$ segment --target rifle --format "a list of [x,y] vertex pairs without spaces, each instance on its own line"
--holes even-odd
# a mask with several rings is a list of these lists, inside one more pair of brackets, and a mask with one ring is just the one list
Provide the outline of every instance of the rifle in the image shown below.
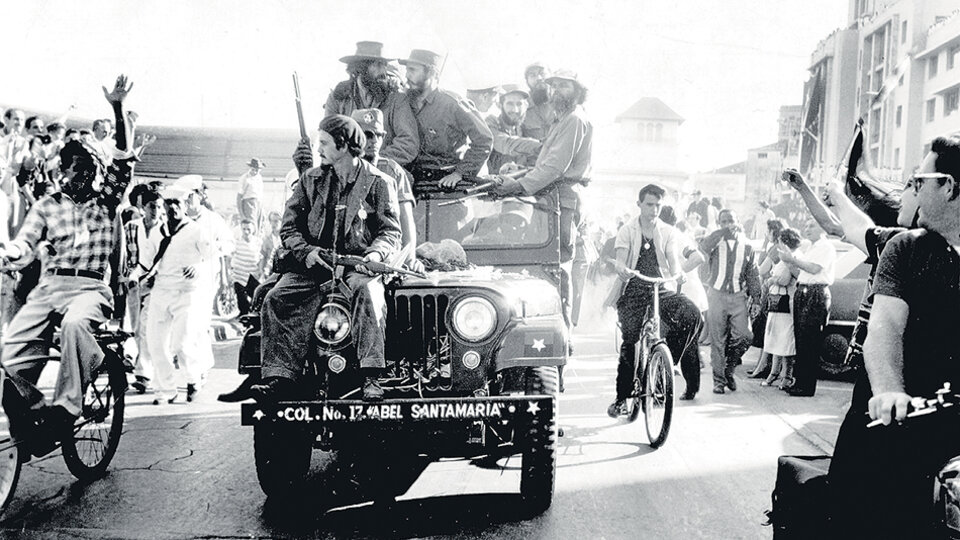
[[293,81],[295,93],[295,100],[299,124],[301,139],[308,139],[301,102],[301,96],[300,92],[297,72],[293,71]]
[[524,168],[510,173],[499,175],[492,175],[484,178],[492,178],[492,180],[478,184],[464,189],[465,196],[438,203],[437,207],[442,207],[460,203],[470,199],[477,198],[487,195],[493,195],[490,192],[493,188],[502,184],[504,178],[508,178],[515,179],[528,173],[531,168]]
[[323,261],[333,267],[339,265],[344,267],[351,268],[362,265],[372,272],[379,274],[383,274],[396,273],[425,279],[427,276],[423,273],[392,266],[381,262],[367,261],[361,257],[356,255],[346,255],[338,254],[331,250],[325,249],[320,249],[321,259],[327,259]]

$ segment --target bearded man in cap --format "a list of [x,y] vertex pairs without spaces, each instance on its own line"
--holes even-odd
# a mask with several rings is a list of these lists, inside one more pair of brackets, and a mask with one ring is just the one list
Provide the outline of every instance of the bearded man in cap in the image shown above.
[[[382,43],[370,41],[357,42],[356,54],[339,59],[347,65],[348,80],[340,82],[329,95],[324,108],[325,116],[337,114],[349,116],[357,109],[379,109],[383,112],[385,132],[382,154],[405,166],[416,157],[420,144],[417,122],[411,109],[408,95],[402,92],[401,81],[391,73],[391,59],[382,56]],[[300,170],[310,168],[311,164]]]
[[[472,104],[455,93],[438,87],[442,63],[441,55],[427,50],[413,49],[408,58],[399,61],[405,66],[409,92],[420,135],[420,150],[416,160],[408,167],[414,178],[414,189],[418,190],[421,183],[436,183],[445,188],[453,188],[462,180],[473,181],[485,162],[492,147],[492,134],[480,114]],[[469,139],[469,146],[461,158],[459,151],[467,143]]]
[[[12,436],[20,438],[27,423],[38,417],[49,423],[51,436],[35,442],[34,453],[40,455],[50,450],[57,435],[64,429],[70,429],[82,410],[84,382],[89,380],[91,370],[103,361],[103,353],[93,335],[94,328],[105,320],[112,307],[113,294],[106,282],[112,252],[118,237],[116,210],[132,177],[131,163],[133,134],[126,127],[123,104],[132,86],[122,74],[111,91],[104,88],[104,96],[113,108],[117,127],[117,149],[127,153],[106,166],[98,152],[83,141],[70,141],[60,153],[63,182],[62,191],[42,197],[30,210],[15,239],[0,247],[0,258],[15,262],[30,261],[42,239],[46,239],[52,248],[38,286],[11,322],[4,337],[2,360],[7,376],[2,394],[4,408],[9,418]],[[60,337],[61,359],[52,402],[48,404],[36,384],[46,362],[50,341],[53,313],[62,316]]]
[[373,164],[382,172],[386,174],[394,180],[398,198],[401,233],[401,248],[397,255],[397,260],[390,263],[402,264],[415,271],[423,271],[423,265],[416,257],[417,237],[413,210],[416,204],[408,174],[396,161],[380,155],[380,149],[384,139],[383,115],[379,109],[361,109],[353,112],[352,118],[360,125],[366,138],[366,144],[364,148],[363,159]]
[[527,135],[526,129],[523,124],[528,108],[529,94],[515,85],[506,85],[500,99],[500,115],[487,117],[487,124],[494,136],[492,151],[488,159],[488,170],[493,174],[509,172],[502,169],[505,164],[512,163],[518,166],[530,166],[534,164],[541,147],[541,141]]
[[[303,344],[309,342],[315,318],[324,298],[317,286],[332,277],[321,256],[321,250],[335,250],[339,253],[362,256],[365,261],[382,262],[394,255],[401,237],[395,181],[361,158],[366,141],[361,127],[350,117],[335,115],[324,119],[319,126],[319,154],[321,166],[305,171],[286,204],[280,234],[283,246],[288,252],[286,265],[287,271],[265,297],[262,312],[263,340],[261,366],[263,383],[251,387],[255,399],[271,401],[295,397],[297,393],[296,381],[302,373],[307,352]],[[386,306],[383,282],[362,264],[344,273],[344,280],[352,293],[353,337],[360,368],[365,378],[362,391],[363,399],[370,401],[382,399],[384,393],[377,378],[385,366],[384,345]]]
[[559,117],[544,141],[533,168],[524,176],[518,179],[504,178],[502,184],[495,189],[499,195],[533,195],[549,198],[551,206],[559,203],[560,217],[560,258],[561,268],[560,291],[565,319],[569,327],[571,323],[572,286],[571,276],[577,232],[582,220],[582,206],[581,193],[591,179],[592,134],[592,124],[587,118],[582,105],[587,97],[587,89],[578,79],[576,73],[568,70],[558,70],[547,80],[553,89],[550,103]]
[[538,61],[525,68],[525,80],[530,90],[529,95],[529,108],[523,122],[524,130],[527,136],[542,141],[546,138],[555,118],[555,115],[550,102],[551,92],[551,87],[548,83],[549,72],[546,66]]

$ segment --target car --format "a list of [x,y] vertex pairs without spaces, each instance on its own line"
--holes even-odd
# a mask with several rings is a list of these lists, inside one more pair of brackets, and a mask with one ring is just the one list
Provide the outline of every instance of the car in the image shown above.
[[[406,487],[389,487],[380,481],[393,460],[420,457],[428,461],[451,457],[470,457],[489,463],[520,453],[520,494],[531,516],[545,511],[552,502],[556,470],[558,369],[566,363],[568,338],[556,285],[549,280],[559,269],[558,209],[555,198],[500,199],[440,191],[421,195],[417,215],[422,238],[431,246],[457,241],[471,264],[453,261],[426,261],[444,268],[419,276],[385,270],[387,309],[386,336],[387,367],[380,381],[386,395],[380,403],[363,402],[359,397],[362,382],[353,343],[350,302],[335,278],[319,286],[326,298],[316,317],[305,371],[300,379],[306,395],[296,401],[242,404],[241,422],[254,428],[254,457],[260,486],[269,497],[284,497],[296,492],[308,473],[313,448],[327,451],[369,485],[359,499],[391,500]],[[256,309],[242,318],[246,327],[239,353],[239,372],[259,377],[262,341],[259,316]],[[254,297],[255,309],[276,279],[261,284]],[[348,259],[333,255],[329,262],[335,266]]]

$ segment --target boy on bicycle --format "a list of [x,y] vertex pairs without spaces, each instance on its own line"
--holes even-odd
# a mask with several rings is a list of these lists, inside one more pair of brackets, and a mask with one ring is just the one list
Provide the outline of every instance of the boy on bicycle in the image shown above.
[[[670,277],[687,270],[681,262],[681,256],[686,260],[691,253],[683,252],[681,232],[659,219],[664,189],[654,184],[649,184],[640,190],[637,204],[640,209],[639,217],[624,224],[618,232],[615,243],[616,257],[615,265],[622,283],[617,283],[607,302],[615,300],[623,340],[620,349],[616,386],[617,392],[616,399],[607,409],[608,415],[614,418],[627,415],[626,399],[632,394],[636,362],[636,347],[652,295],[652,286],[633,276],[631,270],[652,278]],[[661,285],[660,314],[665,324],[667,344],[675,360],[691,358],[698,364],[695,355],[685,354],[690,347],[695,347],[702,327],[702,319],[698,308],[689,298],[677,292],[677,283],[671,282]],[[698,391],[699,376],[691,377],[684,395],[690,398]],[[693,371],[699,374],[699,364]]]

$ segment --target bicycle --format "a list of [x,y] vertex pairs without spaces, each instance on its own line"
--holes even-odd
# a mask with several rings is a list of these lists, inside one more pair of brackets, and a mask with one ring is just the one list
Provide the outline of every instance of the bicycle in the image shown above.
[[663,278],[652,278],[633,270],[628,270],[632,276],[652,285],[652,302],[648,307],[640,333],[639,345],[636,349],[636,359],[632,393],[627,400],[628,413],[627,418],[629,422],[635,421],[642,409],[644,414],[646,430],[651,447],[658,448],[665,443],[671,427],[675,387],[672,355],[661,333],[659,284],[678,281],[679,275]]
[[[124,364],[123,343],[133,335],[118,328],[109,327],[105,324],[94,331],[94,336],[105,355],[103,361],[91,374],[91,379],[84,393],[82,413],[70,430],[64,430],[52,447],[43,449],[43,456],[60,448],[67,468],[79,481],[88,482],[103,477],[116,452],[122,432],[125,403],[124,395],[127,389],[126,368]],[[23,436],[17,440],[11,437],[8,431],[0,436],[0,513],[5,511],[12,498],[19,480],[22,465],[28,461],[42,425],[34,418]],[[3,378],[4,392],[17,392],[4,374]],[[48,360],[60,360],[59,353],[41,356]]]

